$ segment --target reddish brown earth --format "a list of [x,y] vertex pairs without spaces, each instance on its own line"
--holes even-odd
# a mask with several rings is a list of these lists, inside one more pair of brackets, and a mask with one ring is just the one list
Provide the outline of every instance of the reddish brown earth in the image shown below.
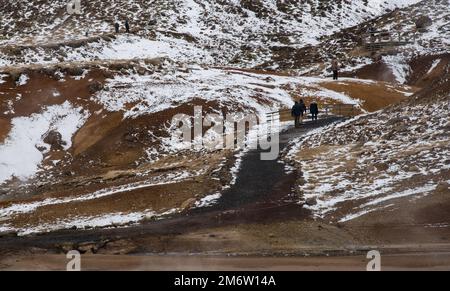
[[[352,256],[312,257],[252,257],[192,256],[121,256],[99,255],[82,255],[81,260],[81,270],[86,271],[121,271],[125,270],[154,271],[366,271],[369,260],[364,255]],[[437,252],[428,254],[420,253],[392,254],[382,255],[382,271],[395,271],[404,270],[417,271],[422,270],[449,271],[450,253],[443,253]],[[0,269],[13,271],[65,271],[69,260],[63,255],[32,255],[30,256],[22,256],[0,260]]]
[[359,78],[364,79],[374,80],[384,82],[395,82],[395,77],[391,71],[387,64],[382,61],[377,62],[373,63],[355,71],[351,73],[343,73],[342,76],[347,77]]
[[408,93],[412,94],[418,90],[417,88],[408,88],[404,86],[394,85],[392,83],[380,82],[369,84],[354,82],[349,82],[342,81],[331,83],[333,82],[322,83],[321,86],[334,91],[343,93],[355,99],[363,101],[362,108],[370,112],[378,111],[390,105],[398,103],[403,100],[407,99],[404,93]]

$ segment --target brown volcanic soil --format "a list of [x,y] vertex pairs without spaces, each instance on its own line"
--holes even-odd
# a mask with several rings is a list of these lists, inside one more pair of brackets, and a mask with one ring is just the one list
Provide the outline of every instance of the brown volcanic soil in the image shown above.
[[11,129],[11,125],[10,121],[6,119],[1,117],[0,120],[0,143],[3,143],[4,141]]
[[398,245],[435,243],[438,244],[450,244],[450,222],[449,218],[450,208],[450,202],[448,198],[449,190],[440,189],[428,196],[421,198],[417,201],[409,199],[396,199],[394,202],[397,206],[388,210],[387,209],[367,214],[361,217],[343,224],[344,229],[358,229],[367,239],[368,243],[377,244],[398,244]]
[[[90,102],[88,100],[92,94],[89,90],[89,85],[95,82],[105,83],[105,76],[102,70],[93,70],[88,73],[84,79],[76,80],[70,77],[66,76],[66,81],[62,82],[51,76],[35,71],[28,72],[29,79],[26,85],[17,87],[11,78],[6,79],[7,82],[0,84],[0,92],[5,93],[0,96],[0,112],[7,111],[6,100],[14,100],[18,94],[21,94],[21,99],[14,102],[14,114],[9,114],[7,118],[12,118],[20,116],[28,116],[34,113],[39,113],[44,106],[49,106],[63,103],[68,100],[76,105],[83,105]],[[60,93],[59,96],[54,96],[53,93]]]
[[[148,187],[128,192],[122,192],[96,200],[60,204],[42,207],[31,214],[18,215],[11,220],[12,225],[21,226],[33,226],[85,215],[93,216],[115,212],[125,213],[150,209],[159,212],[177,208],[181,211],[193,204],[192,198],[197,200],[218,190],[230,180],[229,168],[234,163],[234,157],[227,151],[208,154],[184,153],[180,155],[162,157],[156,162],[148,163],[145,150],[158,147],[160,142],[152,137],[149,132],[161,137],[167,134],[163,130],[175,114],[183,113],[191,115],[194,106],[202,106],[204,111],[220,110],[227,113],[226,105],[197,99],[154,114],[124,119],[122,112],[107,112],[89,99],[94,92],[89,89],[92,83],[102,84],[113,74],[108,70],[92,69],[82,80],[77,80],[67,75],[63,83],[55,78],[53,69],[44,70],[50,74],[42,74],[39,68],[22,70],[31,78],[26,85],[16,86],[11,77],[2,85],[1,106],[0,110],[6,111],[7,100],[15,100],[14,105],[15,113],[1,118],[1,138],[5,138],[10,128],[10,119],[19,116],[25,116],[42,111],[43,107],[68,101],[89,111],[91,115],[86,124],[73,137],[73,146],[68,153],[61,151],[51,151],[42,164],[51,165],[54,160],[63,160],[55,166],[36,178],[25,189],[20,187],[20,181],[12,181],[5,192],[3,190],[0,204],[4,206],[12,203],[41,201],[47,198],[56,198],[77,197],[110,187],[114,187],[144,181],[175,172],[186,171],[193,173],[200,170],[205,172],[196,177],[175,184]],[[226,159],[226,164],[221,171],[212,173]],[[23,95],[19,101],[14,99],[17,94]],[[53,96],[53,92],[59,92],[58,96]]]
[[390,68],[386,64],[384,61],[379,61],[365,66],[359,69],[354,72],[347,73],[343,73],[342,76],[345,77],[359,78],[363,79],[374,80],[384,82],[395,82],[396,79]]
[[[425,88],[441,78],[445,73],[446,68],[450,62],[450,54],[443,54],[441,55],[437,55],[421,56],[412,60],[410,64],[412,72],[407,83],[416,86]],[[429,73],[428,73],[431,68],[433,63],[436,60],[441,60],[437,66]]]
[[[121,271],[125,270],[144,271],[262,271],[365,271],[368,261],[365,254],[351,256],[313,257],[253,257],[191,256],[137,256],[83,255],[81,267],[83,271]],[[411,253],[382,255],[382,271],[390,271],[409,270],[413,271],[424,270],[449,271],[450,254],[446,252],[425,253]],[[0,268],[9,271],[65,271],[68,261],[65,255],[31,255],[33,256],[8,257],[0,261]]]
[[407,98],[404,93],[409,93],[414,94],[417,90],[417,88],[410,88],[405,86],[395,85],[391,83],[382,82],[370,83],[364,83],[340,81],[338,82],[326,82],[319,84],[323,87],[334,91],[343,93],[355,99],[361,100],[364,102],[362,106],[366,111],[373,112],[382,109],[392,104],[395,104]]
[[[163,256],[137,256],[83,255],[81,268],[85,271],[121,271],[125,270],[148,271],[366,271],[368,260],[365,253],[351,256],[313,257],[257,257],[253,256],[241,257],[206,256],[185,256],[181,255]],[[447,271],[450,261],[450,254],[446,252],[422,253],[416,252],[397,254],[388,254],[382,255],[382,271],[391,271],[407,270],[414,271],[424,270],[431,271]],[[9,271],[65,271],[68,261],[65,255],[26,255],[17,257],[12,256],[0,260],[0,268]]]

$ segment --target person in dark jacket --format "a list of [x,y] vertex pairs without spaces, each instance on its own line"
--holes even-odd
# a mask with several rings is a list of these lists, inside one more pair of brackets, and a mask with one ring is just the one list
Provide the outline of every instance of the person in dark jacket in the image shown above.
[[128,19],[125,21],[125,26],[127,34],[128,33],[130,33],[130,27]]
[[338,80],[339,76],[339,63],[337,59],[333,59],[331,63],[331,68],[333,72],[333,80]]
[[120,27],[120,25],[117,21],[114,26],[115,26],[115,32],[118,33],[119,33]]
[[306,105],[303,100],[300,100],[300,105],[302,113],[301,116],[303,119],[303,116],[307,114],[307,109]]
[[319,109],[318,105],[314,100],[310,105],[310,109],[311,117],[313,121],[317,121],[318,119]]
[[300,119],[302,115],[302,108],[299,102],[296,101],[294,106],[292,108],[291,114],[295,119],[295,126],[296,128],[300,126]]

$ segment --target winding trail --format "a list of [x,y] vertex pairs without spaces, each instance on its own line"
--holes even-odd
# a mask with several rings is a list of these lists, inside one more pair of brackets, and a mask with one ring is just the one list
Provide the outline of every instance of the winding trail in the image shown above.
[[[5,237],[0,240],[0,249],[7,250],[18,250],[30,247],[36,247],[54,251],[56,244],[67,243],[79,244],[86,242],[98,242],[106,240],[114,241],[114,240],[139,238],[145,236],[178,234],[215,227],[251,223],[261,223],[306,218],[310,216],[310,212],[297,204],[298,198],[294,195],[292,190],[298,176],[297,172],[286,173],[284,166],[279,159],[270,161],[262,161],[259,155],[263,152],[259,149],[248,152],[243,158],[241,166],[238,173],[236,183],[222,194],[221,198],[213,206],[193,209],[181,214],[176,214],[160,221],[151,221],[125,228],[84,230],[67,230],[52,232],[44,235],[23,237]],[[308,122],[298,129],[292,127],[280,134],[280,153],[291,140],[317,128],[342,120],[341,118],[333,117],[313,122]]]

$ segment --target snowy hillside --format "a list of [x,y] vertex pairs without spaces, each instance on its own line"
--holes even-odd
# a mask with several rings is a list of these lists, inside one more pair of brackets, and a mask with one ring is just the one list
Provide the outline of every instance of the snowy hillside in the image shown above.
[[[83,1],[81,15],[69,15],[66,11],[67,0],[50,0],[33,3],[29,1],[3,1],[0,22],[4,37],[0,44],[11,46],[3,49],[5,56],[0,59],[0,66],[16,62],[27,63],[52,62],[77,58],[119,58],[150,57],[165,55],[178,59],[183,58],[192,62],[214,64],[228,64],[238,61],[253,65],[257,65],[270,60],[271,48],[281,46],[301,47],[318,44],[321,37],[358,24],[397,8],[416,3],[419,0],[386,1],[370,0],[346,1],[282,1],[278,0],[264,1],[198,1],[192,0],[162,1]],[[109,43],[114,36],[96,37],[114,32],[113,23],[117,20],[123,24],[125,18],[129,18],[133,32],[140,36],[128,39],[120,38]],[[90,42],[89,37],[94,39],[96,43],[92,47],[84,45]],[[145,46],[145,52],[136,53],[136,50],[142,51]]]
[[[273,51],[272,58],[258,67],[263,68],[296,69],[301,74],[330,76],[329,65],[333,57],[337,57],[342,65],[342,71],[348,76],[402,83],[414,85],[414,67],[417,63],[427,62],[426,66],[431,67],[433,60],[419,60],[424,56],[430,56],[448,53],[450,45],[450,17],[450,0],[440,0],[436,1],[423,1],[405,8],[396,10],[371,20],[341,31],[328,37],[324,37],[319,45],[299,48],[286,47]],[[362,42],[365,37],[367,42],[367,33],[372,26],[377,31],[386,31],[390,33],[379,41],[399,40],[408,41],[409,43],[372,52],[364,49]],[[422,17],[428,17],[431,21],[431,25],[422,30],[417,30],[416,21]],[[446,66],[444,62],[439,67]],[[421,73],[426,75],[426,71]]]
[[445,75],[424,94],[420,94],[409,100],[376,113],[361,116],[347,122],[335,125],[292,142],[292,147],[286,154],[286,159],[301,170],[301,184],[297,188],[303,204],[318,217],[337,222],[345,222],[384,209],[392,210],[406,201],[417,201],[431,194],[444,195],[450,193],[450,81],[449,66],[447,66]]
[[[448,1],[399,1],[239,0],[227,1],[174,0],[82,1],[81,15],[67,15],[66,0],[18,1],[0,0],[0,198],[0,233],[9,231],[23,235],[69,228],[124,226],[186,212],[191,209],[214,204],[236,181],[245,150],[201,150],[171,139],[172,119],[177,114],[193,115],[194,106],[202,106],[203,114],[256,113],[264,126],[268,112],[290,109],[295,100],[303,99],[307,104],[317,100],[321,109],[329,105],[354,105],[354,114],[365,114],[356,119],[298,139],[288,155],[289,162],[303,171],[305,183],[296,187],[303,200],[316,200],[309,207],[317,217],[345,220],[385,206],[385,201],[418,193],[424,195],[437,189],[448,169],[448,105],[446,81],[441,76],[448,76]],[[428,14],[434,23],[412,43],[374,56],[362,49],[358,39],[371,24],[380,29],[412,30],[418,14]],[[329,78],[329,62],[334,57],[338,57],[343,66],[339,82]],[[441,94],[436,104],[410,101],[411,96],[428,96],[437,92]],[[123,23],[126,18],[130,20],[131,34],[124,33]],[[121,33],[114,33],[114,21],[121,22]],[[292,120],[288,120],[280,128],[292,128]],[[400,101],[402,105],[379,111]],[[415,184],[411,182],[418,175],[424,176]]]

